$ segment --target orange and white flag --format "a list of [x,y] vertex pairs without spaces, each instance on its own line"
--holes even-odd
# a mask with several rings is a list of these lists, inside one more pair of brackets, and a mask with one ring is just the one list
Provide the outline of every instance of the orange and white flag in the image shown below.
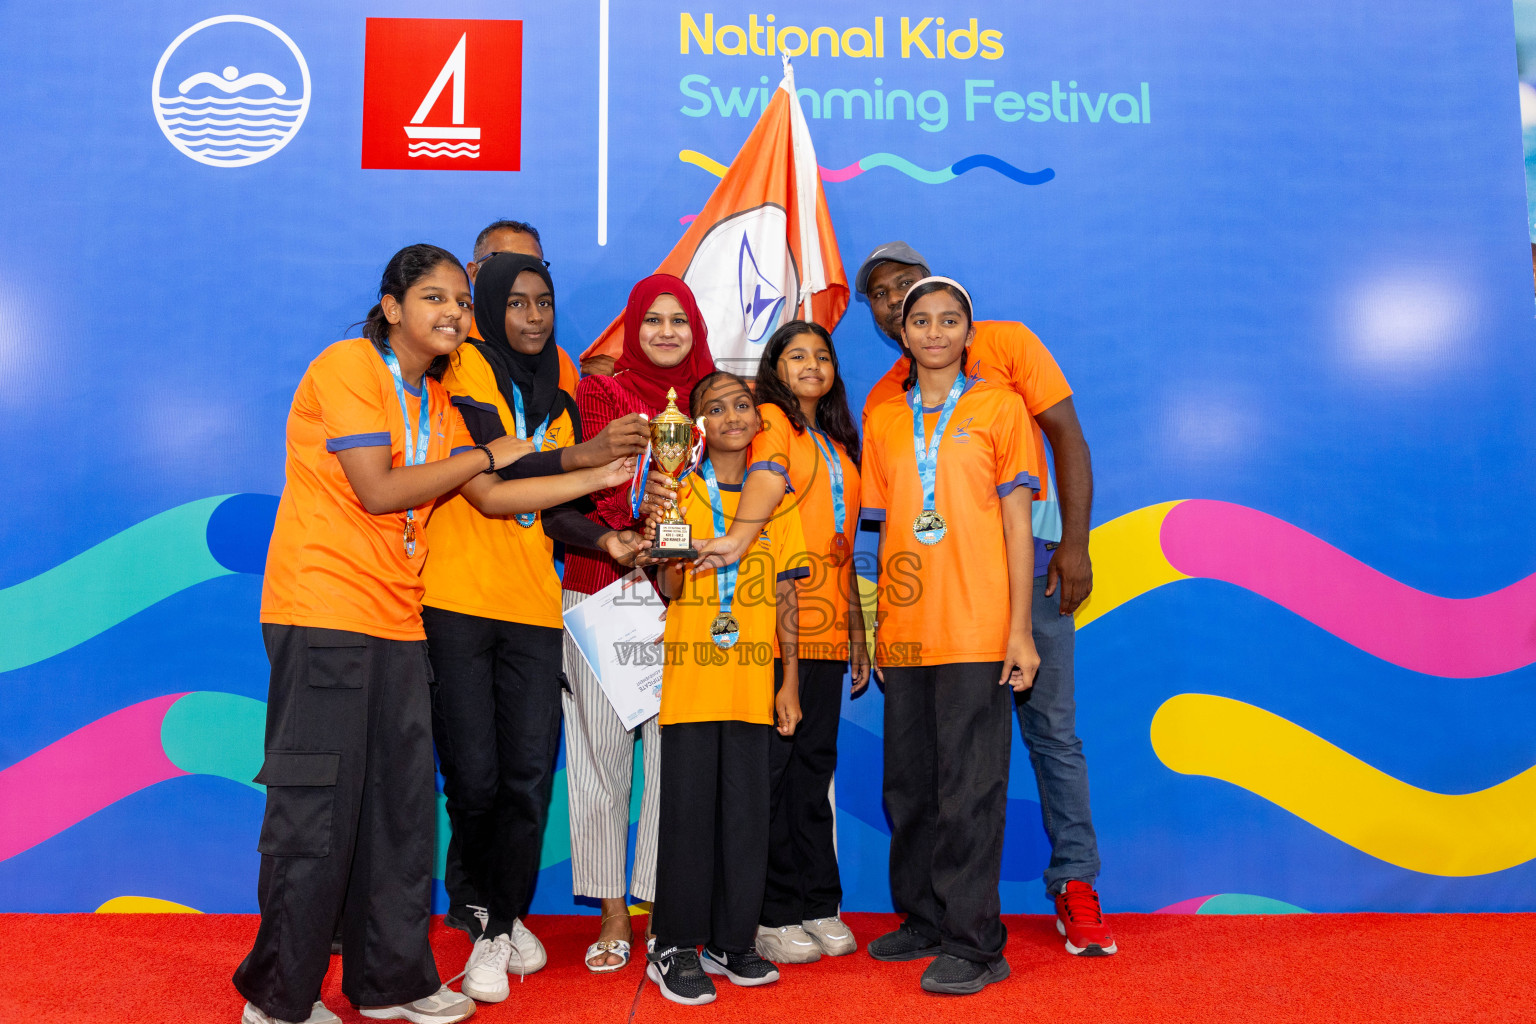
[[[849,305],[849,291],[822,185],[817,160],[795,87],[793,72],[786,57],[783,78],[769,104],[701,212],[655,272],[675,274],[688,283],[707,322],[712,355],[718,367],[753,377],[766,341],[777,327],[794,318],[809,319],[832,331]],[[623,348],[622,312],[583,354],[583,361],[597,354],[617,357]]]

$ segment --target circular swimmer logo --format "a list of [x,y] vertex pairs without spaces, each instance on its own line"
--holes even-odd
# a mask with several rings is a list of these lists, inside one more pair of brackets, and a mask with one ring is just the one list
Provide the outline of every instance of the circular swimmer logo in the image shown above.
[[161,55],[152,80],[152,110],[162,131],[174,147],[193,160],[215,167],[239,167],[257,163],[277,153],[292,139],[304,122],[312,95],[310,73],[302,53],[289,36],[270,22],[244,15],[223,15],[200,21],[179,34]]

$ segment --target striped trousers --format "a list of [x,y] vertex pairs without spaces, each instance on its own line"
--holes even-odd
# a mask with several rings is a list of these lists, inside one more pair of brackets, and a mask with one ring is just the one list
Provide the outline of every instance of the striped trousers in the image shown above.
[[[568,785],[573,893],[588,898],[624,898],[625,874],[636,732],[626,729],[568,634],[564,638],[564,667],[571,689],[563,694],[566,776]],[[653,901],[656,882],[661,749],[659,724],[654,716],[639,727],[643,756],[643,791],[631,884],[627,889],[637,900]],[[590,595],[564,590],[563,605],[567,610]]]

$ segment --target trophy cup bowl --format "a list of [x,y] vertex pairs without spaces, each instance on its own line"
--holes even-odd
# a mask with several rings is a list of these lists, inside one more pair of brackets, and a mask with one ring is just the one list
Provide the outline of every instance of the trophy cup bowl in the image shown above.
[[[681,491],[681,478],[690,467],[694,454],[696,426],[676,408],[676,389],[669,389],[667,408],[649,422],[651,462],[668,481],[674,491]],[[683,518],[678,506],[675,502],[672,508],[664,509],[656,525],[656,535],[650,553],[651,557],[659,559],[693,559],[698,556],[691,539],[691,527]]]

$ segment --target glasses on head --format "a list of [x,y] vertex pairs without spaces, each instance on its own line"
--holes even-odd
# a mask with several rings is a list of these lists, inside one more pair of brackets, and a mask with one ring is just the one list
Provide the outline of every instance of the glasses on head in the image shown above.
[[[485,254],[473,261],[478,265],[482,265],[491,258],[497,255],[505,254],[526,255],[519,253],[512,253],[509,251],[492,251]],[[540,261],[545,268],[549,268],[551,264],[547,259],[541,259]]]

